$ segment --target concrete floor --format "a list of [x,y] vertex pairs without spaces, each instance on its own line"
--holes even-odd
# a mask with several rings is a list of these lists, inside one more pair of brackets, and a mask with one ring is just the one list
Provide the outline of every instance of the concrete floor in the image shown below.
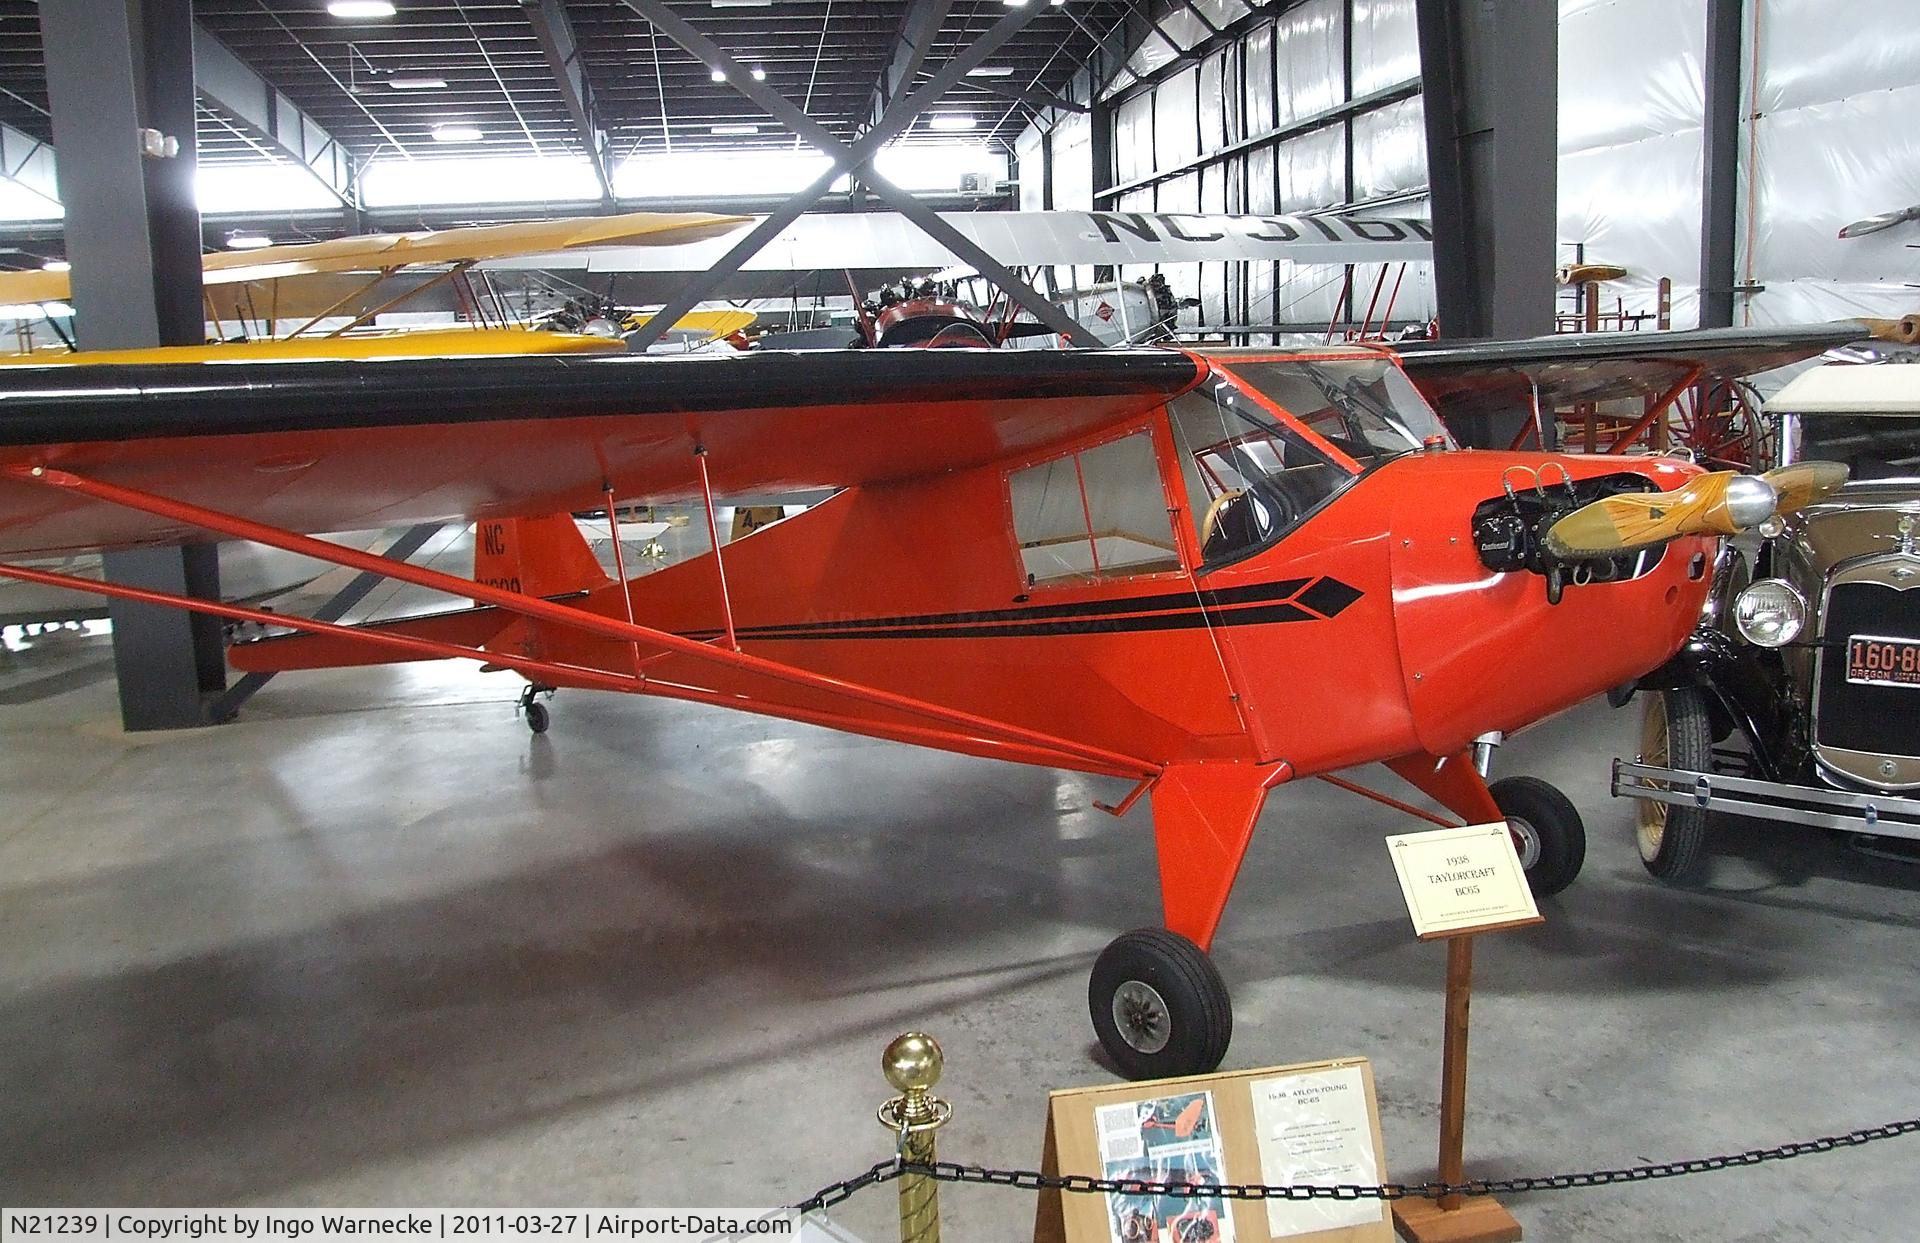
[[[544,1204],[763,1205],[787,1201],[884,1156],[878,1051],[899,1030],[922,1026],[944,1042],[955,1120],[940,1140],[952,1160],[1026,1166],[1038,1162],[1046,1088],[1108,1081],[1085,1019],[1085,971],[1112,934],[1156,918],[1151,844],[1144,813],[1117,823],[1087,806],[1112,785],[676,705],[582,693],[561,695],[550,735],[530,739],[510,706],[518,683],[450,664],[281,678],[230,728],[161,736],[119,733],[103,640],[55,635],[0,666],[0,1203]],[[1478,1174],[1563,1171],[1738,1150],[1920,1114],[1910,1049],[1920,1012],[1920,870],[1856,855],[1824,838],[1757,829],[1725,834],[1710,889],[1677,893],[1646,878],[1630,845],[1629,808],[1605,798],[1605,758],[1627,745],[1627,717],[1591,706],[1514,741],[1499,766],[1560,782],[1586,811],[1592,839],[1586,874],[1535,929],[1481,942],[1469,1149]],[[1435,1135],[1443,950],[1413,942],[1380,837],[1408,822],[1315,783],[1274,799],[1227,916],[1217,955],[1238,1000],[1232,1068],[1360,1053],[1375,1059],[1392,1175],[1428,1177]],[[1510,1204],[1535,1240],[1906,1239],[1920,1210],[1920,1136],[1754,1170],[1517,1199]],[[949,1239],[1011,1239],[1029,1232],[1030,1193],[968,1186],[945,1193]],[[874,1243],[893,1230],[891,1191],[843,1205],[838,1218]]]

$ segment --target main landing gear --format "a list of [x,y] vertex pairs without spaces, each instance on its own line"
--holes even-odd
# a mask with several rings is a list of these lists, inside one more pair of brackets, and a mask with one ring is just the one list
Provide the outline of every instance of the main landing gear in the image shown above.
[[1586,835],[1580,815],[1570,800],[1553,785],[1531,776],[1513,776],[1491,783],[1488,790],[1507,822],[1526,878],[1536,899],[1556,895],[1574,882],[1582,867],[1586,851]]
[[[1223,1061],[1233,1030],[1232,1002],[1223,978],[1201,945],[1212,937],[1272,778],[1255,769],[1222,764],[1172,767],[1152,786],[1162,895],[1170,928],[1137,929],[1114,939],[1095,960],[1088,987],[1089,1014],[1099,1043],[1117,1068],[1130,1079],[1167,1078],[1212,1073]],[[1483,768],[1499,738],[1490,735],[1481,746],[1447,756],[1413,755],[1386,762],[1388,767],[1467,824],[1507,823],[1528,882],[1537,899],[1560,893],[1578,876],[1586,850],[1584,825],[1572,803],[1554,787],[1534,777],[1516,776],[1487,784]],[[1407,812],[1424,811],[1331,775],[1332,783]]]
[[1095,1032],[1103,1048],[1127,1077],[1135,1080],[1209,1073],[1223,1060],[1232,1034],[1232,1005],[1224,980],[1206,953],[1184,936],[1159,927],[1130,931],[1111,942],[1097,959],[1089,981],[1089,1008]]
[[523,690],[518,700],[518,708],[531,732],[536,735],[545,734],[550,724],[550,710],[543,704],[538,702],[536,697],[542,696],[551,699],[557,688],[532,681]]

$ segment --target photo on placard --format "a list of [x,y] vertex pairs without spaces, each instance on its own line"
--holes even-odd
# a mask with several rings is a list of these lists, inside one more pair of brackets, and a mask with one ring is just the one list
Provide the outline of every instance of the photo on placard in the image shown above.
[[[1098,1107],[1094,1119],[1104,1177],[1166,1183],[1224,1183],[1223,1151],[1211,1091],[1197,1091]],[[1198,1198],[1110,1193],[1106,1198],[1110,1243],[1233,1243],[1233,1223],[1221,1197]]]

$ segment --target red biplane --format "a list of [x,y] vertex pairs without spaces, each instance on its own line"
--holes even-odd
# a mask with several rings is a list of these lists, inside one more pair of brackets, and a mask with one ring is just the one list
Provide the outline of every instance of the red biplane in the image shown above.
[[[1571,882],[1585,852],[1578,814],[1551,786],[1523,777],[1488,785],[1475,746],[1646,672],[1679,648],[1706,597],[1717,537],[1808,499],[1800,482],[1737,486],[1681,460],[1460,451],[1391,350],[759,352],[728,357],[554,356],[10,368],[0,373],[0,557],[222,538],[252,540],[448,593],[462,608],[351,628],[0,564],[0,575],[213,613],[293,632],[231,647],[232,665],[259,672],[465,656],[524,675],[528,694],[561,687],[649,694],[803,721],[896,741],[1125,779],[1116,815],[1150,799],[1165,925],[1120,936],[1094,965],[1089,1006],[1100,1041],[1131,1076],[1195,1073],[1219,1064],[1232,1029],[1227,990],[1206,954],[1267,794],[1286,783],[1320,775],[1422,817],[1449,821],[1332,775],[1375,760],[1469,823],[1508,818],[1539,893]],[[1525,358],[1457,351],[1421,364],[1429,389],[1450,401],[1607,381],[1608,392],[1658,392],[1665,364],[1579,363],[1579,343],[1561,339]],[[602,572],[570,514],[672,500],[704,504],[713,550],[641,578]],[[472,581],[313,539],[306,534],[458,518],[479,524]],[[1765,338],[1676,335],[1660,345],[1693,375],[1775,366],[1865,333],[1856,325]],[[726,546],[716,538],[715,498],[824,490],[832,498]]]

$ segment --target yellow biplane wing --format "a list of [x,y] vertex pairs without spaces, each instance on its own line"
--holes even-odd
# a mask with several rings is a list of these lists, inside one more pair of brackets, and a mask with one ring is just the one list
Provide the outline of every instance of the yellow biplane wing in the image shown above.
[[[747,217],[706,213],[638,213],[607,216],[578,217],[398,234],[361,235],[325,241],[210,254],[203,259],[203,280],[210,286],[326,273],[383,271],[424,264],[453,264],[611,245],[679,245],[721,236],[748,222]],[[0,274],[0,304],[59,302],[71,296],[67,272],[31,271]]]
[[[48,350],[25,354],[0,354],[0,365],[96,365],[138,363],[353,360],[484,357],[505,354],[530,355],[625,353],[627,348],[623,338],[585,333],[570,333],[528,328],[458,327],[396,330],[323,337],[302,337],[123,350],[67,351]],[[750,328],[758,317],[749,311],[691,311],[675,322],[674,335],[698,342],[708,341]],[[652,317],[642,313],[625,325],[631,330]]]

